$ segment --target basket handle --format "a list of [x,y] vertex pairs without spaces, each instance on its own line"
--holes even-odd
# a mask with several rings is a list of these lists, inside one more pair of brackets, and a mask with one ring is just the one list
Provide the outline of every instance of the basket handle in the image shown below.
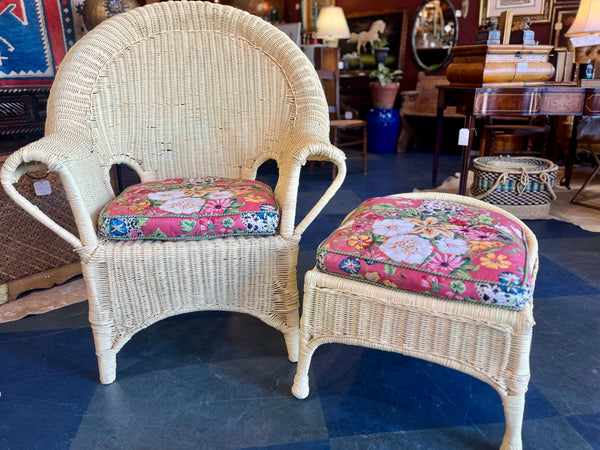
[[[508,173],[502,173],[496,180],[492,186],[486,191],[479,195],[472,197],[476,199],[481,199],[496,189],[499,185],[507,183]],[[529,183],[529,176],[525,168],[521,168],[521,177],[519,181],[516,186],[517,191],[517,195],[521,195],[524,191],[526,187]],[[556,200],[557,196],[553,190],[550,182],[550,178],[547,173],[541,173],[539,177],[541,182],[545,185],[548,192],[552,198],[552,200]]]
[[477,199],[481,199],[488,194],[493,191],[501,184],[505,184],[507,180],[507,176],[509,176],[505,173],[502,173],[496,180],[492,186],[486,191],[479,195],[473,196],[473,198]]
[[541,173],[539,178],[541,182],[543,182],[552,198],[552,200],[556,200],[557,196],[553,190],[551,184],[549,175],[546,173]]

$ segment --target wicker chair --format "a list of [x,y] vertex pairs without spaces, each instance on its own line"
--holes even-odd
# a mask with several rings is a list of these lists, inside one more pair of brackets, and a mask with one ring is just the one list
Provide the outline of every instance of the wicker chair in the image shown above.
[[[523,309],[516,311],[464,301],[451,301],[426,294],[386,287],[355,278],[333,274],[315,268],[307,272],[304,286],[303,309],[300,330],[300,354],[292,392],[298,398],[306,398],[309,393],[308,371],[313,354],[320,345],[334,342],[395,352],[433,362],[471,375],[489,384],[499,393],[504,406],[506,429],[502,446],[503,450],[522,448],[521,432],[525,400],[529,379],[529,355],[534,322],[532,301],[527,302]],[[425,193],[400,194],[404,198],[438,200],[477,207],[507,216],[521,225],[528,254],[527,265],[534,281],[537,273],[538,259],[537,241],[533,233],[514,216],[495,206],[457,194]]]
[[[298,294],[296,272],[298,245],[302,234],[339,188],[346,174],[343,152],[330,144],[327,104],[316,72],[304,54],[284,33],[262,20],[238,9],[207,2],[164,2],[138,8],[105,21],[76,44],[63,61],[50,94],[45,137],[13,153],[2,168],[1,181],[8,195],[28,212],[71,244],[80,256],[89,296],[89,318],[93,329],[101,383],[111,383],[116,377],[116,353],[136,332],[168,316],[200,310],[224,310],[251,314],[283,333],[290,361],[298,360]],[[234,236],[212,239],[176,241],[144,240],[118,241],[98,238],[96,222],[103,207],[115,198],[109,173],[114,164],[124,164],[135,170],[142,182],[178,177],[224,177],[254,180],[258,168],[267,160],[275,160],[280,171],[274,193],[281,214],[275,236]],[[12,186],[24,174],[43,165],[59,173],[75,217],[79,238],[62,228],[20,195]],[[339,174],[305,218],[294,226],[300,171],[308,159],[334,162]]]

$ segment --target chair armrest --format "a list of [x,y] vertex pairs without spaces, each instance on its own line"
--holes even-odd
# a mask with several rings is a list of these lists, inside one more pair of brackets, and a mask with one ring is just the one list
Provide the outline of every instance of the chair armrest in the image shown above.
[[[81,149],[73,148],[73,143],[55,136],[47,136],[24,147],[11,154],[4,163],[0,172],[0,181],[8,196],[37,220],[70,244],[83,256],[91,247],[95,247],[98,242],[93,222],[84,202],[78,186],[70,169],[71,162],[70,155],[81,155]],[[55,172],[59,174],[72,210],[81,239],[77,237],[59,225],[36,206],[17,191],[14,185],[26,173],[42,169],[44,164],[49,172]],[[89,166],[89,160],[84,163]]]
[[[302,234],[308,226],[320,213],[343,183],[346,174],[345,153],[328,142],[315,141],[314,138],[297,145],[293,149],[283,153],[279,160],[280,170],[280,176],[275,191],[275,195],[280,203],[282,214],[281,213],[280,231],[282,236],[290,238],[300,239]],[[337,175],[319,200],[306,215],[302,221],[294,228],[300,174],[302,166],[311,161],[329,161],[337,165]]]

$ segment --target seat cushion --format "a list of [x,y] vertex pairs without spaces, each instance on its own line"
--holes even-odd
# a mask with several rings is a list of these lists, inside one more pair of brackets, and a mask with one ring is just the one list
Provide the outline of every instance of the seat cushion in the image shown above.
[[148,182],[130,186],[101,211],[98,222],[100,237],[123,240],[146,239],[169,240],[202,239],[226,236],[253,235],[274,235],[279,222],[279,212],[272,190],[265,184],[251,180],[205,177],[201,178],[177,178],[154,182]]
[[528,267],[528,250],[523,230],[519,223],[503,215],[484,209],[452,202],[430,199],[415,199],[393,196],[370,199],[361,204],[317,249],[317,268],[322,271],[388,288],[420,293],[452,301],[465,301],[519,310],[530,300],[533,291],[532,276]]

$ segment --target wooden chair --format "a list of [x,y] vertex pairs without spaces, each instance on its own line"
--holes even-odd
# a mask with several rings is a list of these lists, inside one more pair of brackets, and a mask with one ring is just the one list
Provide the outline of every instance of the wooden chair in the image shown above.
[[589,176],[583,183],[571,200],[572,203],[597,209],[600,209],[600,205],[597,201],[589,203],[589,200],[597,200],[600,196],[596,193],[590,192],[584,193],[584,191],[600,172],[600,134],[598,131],[599,122],[597,118],[584,118],[579,123],[577,127],[577,149],[583,151],[589,155],[593,168]]
[[[89,296],[89,312],[102,384],[115,380],[117,352],[139,331],[166,317],[201,310],[224,310],[251,314],[283,333],[290,361],[297,360],[299,304],[296,271],[298,248],[302,234],[342,184],[346,171],[343,152],[330,144],[327,103],[315,69],[294,42],[270,24],[237,8],[206,2],[162,2],[139,7],[101,23],[77,43],[62,62],[50,94],[45,137],[13,153],[3,165],[0,178],[6,193],[30,214],[72,245],[80,257]],[[213,179],[225,178],[252,185],[259,167],[267,160],[275,160],[280,171],[276,186],[269,196],[277,206],[242,217],[249,233],[255,227],[251,222],[269,213],[280,218],[270,235],[237,233],[226,237],[202,235],[190,239],[186,233],[193,229],[234,231],[232,217],[202,217],[181,221],[180,234],[167,241],[160,232],[137,240],[127,233],[123,239],[99,237],[99,220],[115,199],[109,173],[114,164],[124,164],[135,170],[143,183],[179,179],[192,183],[201,177],[209,185]],[[78,236],[61,227],[21,195],[13,185],[23,175],[42,166],[59,173],[77,225]],[[303,220],[294,225],[301,167],[310,159],[335,163],[339,174]],[[230,205],[232,191],[211,191],[212,200]],[[205,203],[192,190],[187,193],[201,209]],[[263,194],[243,197],[245,202],[262,202]],[[242,202],[235,203],[230,214],[241,214]],[[143,221],[132,224],[143,230]],[[238,197],[248,193],[239,189]]]
[[550,127],[546,117],[515,118],[498,116],[500,117],[486,117],[486,122],[483,126],[480,150],[480,156],[510,155],[513,156],[540,156],[545,157]]
[[[358,156],[362,156],[363,164],[363,173],[367,173],[367,125],[366,121],[358,119],[344,119],[341,112],[339,88],[339,75],[337,71],[333,71],[317,70],[317,73],[324,87],[328,103],[330,117],[331,139],[333,145],[343,150],[348,157]],[[362,150],[344,150],[351,147],[355,147],[360,145]],[[332,177],[335,177],[337,167],[333,164]]]

